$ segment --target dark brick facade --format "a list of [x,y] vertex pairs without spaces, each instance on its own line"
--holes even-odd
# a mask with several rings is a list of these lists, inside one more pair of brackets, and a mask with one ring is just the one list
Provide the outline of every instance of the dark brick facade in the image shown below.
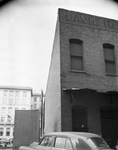
[[[76,108],[77,115],[79,115],[78,110],[80,110],[80,115],[83,112],[86,119],[78,119],[78,125],[80,125],[80,131],[94,132],[103,136],[109,143],[113,148],[116,143],[116,139],[118,138],[118,120],[116,116],[118,115],[118,97],[117,93],[118,87],[118,28],[118,21],[106,18],[94,16],[77,12],[59,9],[58,14],[58,19],[56,28],[54,44],[52,54],[52,59],[50,67],[45,100],[46,106],[46,117],[45,132],[60,131],[74,131],[75,129],[73,128],[75,120],[72,118],[76,117],[73,112],[74,108]],[[72,71],[70,68],[70,62],[69,39],[73,39],[81,39],[83,42],[83,48],[84,70],[82,71]],[[103,49],[103,43],[108,43],[115,46],[115,55],[116,75],[106,75],[105,64]],[[110,138],[106,133],[112,126],[115,131],[110,133]],[[111,115],[115,116],[113,118],[107,117]],[[84,114],[84,110],[86,110]]]

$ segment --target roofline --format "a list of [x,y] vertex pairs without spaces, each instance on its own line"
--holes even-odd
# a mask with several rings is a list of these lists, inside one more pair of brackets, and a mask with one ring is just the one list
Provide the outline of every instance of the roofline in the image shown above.
[[89,16],[101,18],[110,20],[117,21],[118,23],[118,19],[117,18],[113,18],[106,16],[98,15],[90,13],[88,13],[80,11],[69,9],[62,8],[58,8],[58,15],[60,11],[64,11],[74,13],[78,14],[76,13],[79,13],[85,15],[89,15]]
[[99,137],[101,136],[95,133],[83,132],[70,132],[72,131],[68,132],[69,131],[65,132],[67,131],[63,132],[53,132],[45,134],[45,136],[52,135],[57,135],[70,136],[75,136],[79,137],[79,136],[84,138],[87,137]]
[[35,93],[33,93],[33,96],[41,96],[41,94]]
[[6,89],[11,90],[9,89],[16,90],[27,90],[32,91],[32,88],[31,87],[27,87],[15,86],[0,86],[0,89]]

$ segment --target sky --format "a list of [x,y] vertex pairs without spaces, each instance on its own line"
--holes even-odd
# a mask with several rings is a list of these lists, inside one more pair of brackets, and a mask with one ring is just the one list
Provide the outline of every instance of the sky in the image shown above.
[[52,49],[56,25],[58,8],[62,8],[66,9],[85,13],[118,20],[118,4],[110,0],[15,0],[0,8],[0,86],[14,86],[31,87],[35,91],[39,91],[39,93],[42,89],[45,93],[46,88],[51,58]]

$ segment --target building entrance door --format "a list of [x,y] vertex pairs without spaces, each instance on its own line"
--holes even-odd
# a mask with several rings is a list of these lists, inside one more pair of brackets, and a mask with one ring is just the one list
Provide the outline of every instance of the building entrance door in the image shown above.
[[87,110],[84,108],[77,107],[73,107],[72,112],[72,129],[73,131],[82,132],[87,132],[88,130],[88,126],[87,123],[88,125],[87,118]]
[[104,138],[111,148],[115,148],[118,138],[118,108],[102,108],[100,111],[101,120],[101,124],[102,136]]

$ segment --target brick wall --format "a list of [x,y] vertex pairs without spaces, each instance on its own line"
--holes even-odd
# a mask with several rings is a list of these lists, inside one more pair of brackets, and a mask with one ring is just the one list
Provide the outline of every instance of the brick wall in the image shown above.
[[70,91],[63,91],[62,102],[62,131],[72,131],[72,108],[75,106],[81,107],[85,107],[87,109],[88,123],[88,132],[92,132],[94,133],[101,134],[101,126],[100,113],[100,109],[104,107],[117,108],[118,108],[118,104],[117,100],[118,96],[115,95],[114,100],[113,98],[111,102],[111,98],[109,94],[105,93],[100,93],[90,90],[81,90],[75,93],[77,94],[74,94],[74,92],[71,98]]
[[[118,78],[117,74],[114,76],[106,76],[105,69],[105,65],[103,51],[103,44],[105,43],[114,44],[115,48],[116,68],[118,68],[118,42],[118,29],[115,25],[118,25],[118,21],[113,20],[85,14],[83,14],[76,12],[64,10],[59,10],[60,18],[60,37],[61,71],[61,81],[62,93],[61,97],[62,105],[61,104],[62,112],[62,129],[63,131],[67,130],[72,131],[72,107],[76,105],[81,106],[86,106],[88,113],[88,127],[90,132],[101,133],[100,114],[100,107],[105,106],[111,107],[118,106],[118,102],[115,101],[114,105],[109,104],[109,98],[107,94],[102,94],[102,92],[113,91],[118,89],[118,83],[117,85]],[[84,69],[84,72],[74,72],[70,70],[70,62],[69,41],[72,37],[73,38],[79,39],[83,41]],[[66,88],[69,89],[69,88],[88,89],[95,90],[98,92],[88,93],[83,93],[83,95],[80,95],[78,90],[78,95],[73,102],[70,102],[70,93],[62,90]],[[114,28],[105,26],[108,22],[112,24],[114,22]],[[96,24],[95,20],[99,20],[100,24]],[[91,19],[94,22],[90,22]]]
[[[109,91],[113,91],[118,89],[118,79],[117,75],[115,76],[106,76],[105,71],[105,67],[103,51],[103,43],[109,43],[115,45],[116,68],[118,68],[118,50],[117,52],[118,46],[118,21],[85,14],[80,13],[61,9],[59,9],[59,23],[57,20],[57,23],[55,35],[51,61],[48,79],[47,85],[46,96],[46,109],[45,132],[72,130],[72,107],[77,105],[78,106],[84,106],[87,108],[88,116],[88,127],[90,132],[95,132],[100,134],[101,130],[100,121],[100,107],[105,106],[112,106],[109,104],[108,95],[104,95],[103,93]],[[75,38],[79,39],[83,41],[84,68],[84,72],[72,72],[70,69],[69,38]],[[78,97],[77,95],[71,103],[69,92],[66,92],[62,89],[67,88],[90,89],[98,92],[83,93],[81,96],[78,90]],[[118,105],[117,101],[114,101],[113,107]]]
[[[118,85],[117,82],[118,78],[116,75],[115,77],[111,76],[106,76],[105,71],[105,67],[103,51],[103,44],[106,43],[114,44],[115,48],[116,68],[118,68],[118,50],[117,52],[118,46],[118,41],[117,43],[118,37],[118,30],[110,30],[102,27],[95,27],[91,25],[85,24],[83,25],[79,23],[77,24],[73,23],[72,18],[68,22],[67,18],[63,18],[65,17],[65,12],[68,13],[68,10],[67,12],[62,10],[59,11],[64,13],[60,14],[60,34],[61,64],[62,86],[65,87],[78,87],[83,88],[87,87],[88,88],[97,89],[102,90],[100,89],[109,90],[114,90],[118,89]],[[70,38],[75,38],[79,39],[83,41],[83,45],[84,65],[84,71],[83,73],[71,72],[70,69],[70,64],[69,43],[69,39],[72,39]],[[96,17],[100,19],[102,18],[98,17]]]

